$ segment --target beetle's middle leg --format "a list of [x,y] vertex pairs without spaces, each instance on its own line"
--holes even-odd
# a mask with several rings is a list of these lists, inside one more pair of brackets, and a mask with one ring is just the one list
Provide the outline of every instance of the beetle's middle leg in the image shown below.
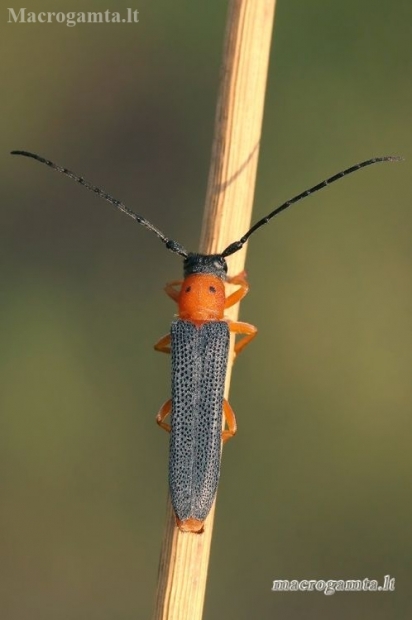
[[164,336],[157,341],[154,346],[155,350],[160,352],[169,353],[171,352],[171,346],[170,348],[171,338],[170,333]]
[[239,341],[235,343],[234,352],[237,356],[251,340],[256,336],[257,332],[257,328],[251,324],[245,322],[235,321],[228,321],[229,329],[231,333],[238,334],[244,336]]

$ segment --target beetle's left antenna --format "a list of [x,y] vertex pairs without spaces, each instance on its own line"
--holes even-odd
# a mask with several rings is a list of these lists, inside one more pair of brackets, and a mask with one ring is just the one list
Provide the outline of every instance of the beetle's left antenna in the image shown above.
[[184,247],[177,242],[169,238],[145,218],[135,213],[127,207],[120,201],[116,199],[101,189],[95,186],[66,168],[61,167],[46,159],[36,154],[25,151],[15,150],[10,153],[14,155],[19,155],[32,158],[69,177],[104,199],[121,211],[152,232],[165,244],[166,248],[172,252],[187,258],[188,253]]

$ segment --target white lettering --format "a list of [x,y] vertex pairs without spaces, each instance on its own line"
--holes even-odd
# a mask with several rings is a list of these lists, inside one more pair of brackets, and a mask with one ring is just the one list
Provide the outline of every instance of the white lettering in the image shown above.
[[33,11],[27,12],[26,8],[15,9],[13,8],[7,8],[8,16],[7,23],[52,23],[65,24],[69,27],[73,27],[79,23],[139,23],[139,11],[126,8],[123,13],[109,10],[92,12],[76,12],[72,11],[66,13],[61,11],[57,12],[49,12],[41,11],[37,13]]
[[333,595],[335,592],[335,587],[336,581],[334,580],[328,580],[326,583],[326,585],[324,593],[326,595]]
[[362,584],[361,580],[347,580],[345,586],[345,590],[349,590],[360,591],[362,588]]
[[88,22],[91,23],[102,23],[103,21],[103,14],[100,12],[88,12]]
[[76,13],[74,12],[68,12],[66,16],[66,23],[68,27],[73,27],[76,25],[77,21],[75,18],[76,18]]
[[327,580],[308,580],[304,579],[300,580],[274,580],[272,586],[272,591],[294,592],[299,591],[303,592],[314,591],[322,592],[328,596],[332,595],[339,591],[368,591],[372,592],[385,591],[395,591],[395,578],[391,578],[390,575],[385,575],[383,585],[379,586],[377,580],[366,578],[362,580],[337,580],[333,579]]
[[24,8],[20,9],[18,13],[19,14],[16,14],[13,8],[8,8],[9,18],[7,23],[11,23],[13,20],[16,24],[19,20],[21,24],[22,23],[25,23],[25,13],[26,9]]
[[287,591],[289,588],[289,581],[287,580],[274,580],[273,583],[272,587],[272,591],[283,591],[281,590]]

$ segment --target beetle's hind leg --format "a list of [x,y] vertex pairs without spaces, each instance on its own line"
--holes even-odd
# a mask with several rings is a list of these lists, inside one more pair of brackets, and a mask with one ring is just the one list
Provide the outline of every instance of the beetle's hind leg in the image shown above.
[[237,430],[237,424],[235,415],[233,410],[231,406],[228,401],[224,398],[223,405],[223,414],[228,428],[222,431],[222,439],[223,443],[225,443],[236,434]]
[[160,409],[156,417],[156,423],[162,428],[168,432],[172,431],[171,430],[171,427],[169,423],[164,422],[164,419],[171,413],[172,403],[171,399],[170,399],[164,403]]

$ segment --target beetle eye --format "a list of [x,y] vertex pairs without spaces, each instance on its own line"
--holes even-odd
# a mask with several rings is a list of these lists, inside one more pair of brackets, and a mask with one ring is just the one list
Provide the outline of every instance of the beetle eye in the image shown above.
[[216,288],[214,286],[210,286],[209,289],[210,292],[212,293],[216,293]]

